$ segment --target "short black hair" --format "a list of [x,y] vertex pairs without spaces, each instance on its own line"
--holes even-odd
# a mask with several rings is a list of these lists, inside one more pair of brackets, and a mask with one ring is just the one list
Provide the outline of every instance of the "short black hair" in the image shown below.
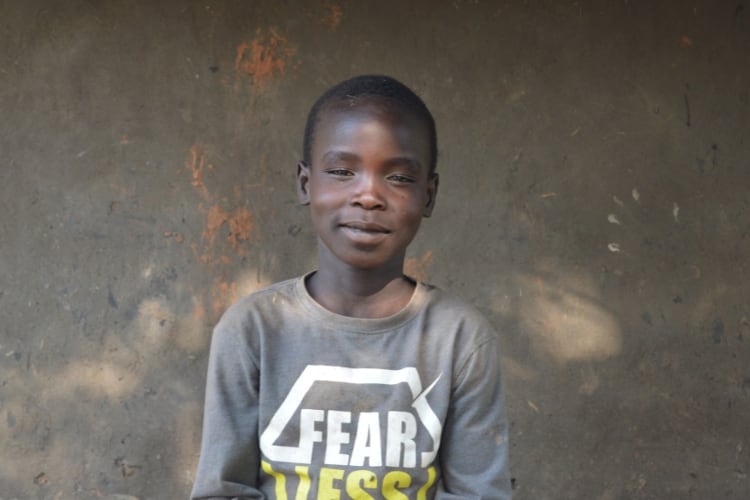
[[421,98],[407,86],[390,76],[373,74],[357,76],[341,82],[330,88],[316,100],[308,114],[304,133],[303,152],[303,160],[307,165],[311,165],[312,144],[314,140],[315,130],[322,114],[325,110],[333,108],[338,104],[345,103],[352,107],[381,101],[398,109],[412,114],[424,123],[427,128],[430,149],[429,172],[434,172],[437,164],[437,136],[435,122],[433,116]]

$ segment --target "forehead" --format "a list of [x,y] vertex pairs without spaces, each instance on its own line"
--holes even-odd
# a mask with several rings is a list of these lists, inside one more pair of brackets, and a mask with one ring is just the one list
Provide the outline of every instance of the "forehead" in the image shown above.
[[429,156],[429,130],[427,124],[416,114],[395,104],[378,100],[355,103],[347,101],[338,102],[321,110],[316,126],[312,146],[313,152],[321,153],[336,142],[344,140],[367,124],[374,124],[379,128],[387,131],[392,138],[397,141],[400,148]]

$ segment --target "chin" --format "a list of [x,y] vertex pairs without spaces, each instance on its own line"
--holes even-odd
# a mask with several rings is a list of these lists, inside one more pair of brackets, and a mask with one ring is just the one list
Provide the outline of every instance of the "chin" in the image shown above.
[[349,259],[342,261],[351,267],[358,270],[367,271],[371,271],[380,269],[385,270],[389,267],[383,263],[379,262],[373,262],[368,260],[362,259]]
[[357,270],[370,271],[380,269],[385,270],[391,268],[390,259],[377,258],[372,255],[372,252],[353,250],[355,251],[343,252],[339,254],[334,254],[339,261],[348,266]]

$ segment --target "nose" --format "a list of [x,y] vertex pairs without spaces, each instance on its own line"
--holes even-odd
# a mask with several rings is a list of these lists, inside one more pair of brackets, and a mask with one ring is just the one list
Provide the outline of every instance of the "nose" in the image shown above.
[[368,210],[376,210],[385,208],[386,204],[383,194],[383,187],[380,180],[375,175],[360,175],[354,187],[351,200],[352,204]]

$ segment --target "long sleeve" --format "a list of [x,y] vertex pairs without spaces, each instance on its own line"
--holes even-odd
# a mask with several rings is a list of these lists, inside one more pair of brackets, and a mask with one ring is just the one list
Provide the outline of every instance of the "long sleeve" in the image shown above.
[[257,487],[259,464],[258,427],[258,369],[237,323],[225,318],[215,329],[211,344],[206,389],[201,454],[191,499],[263,499],[264,495]]
[[508,427],[504,409],[502,384],[499,359],[499,342],[494,338],[477,347],[460,369],[452,391],[451,402],[445,424],[440,454],[443,476],[436,498],[440,500],[459,499],[467,500],[478,499],[511,500],[511,488],[508,458]]
[[477,310],[431,287],[420,284],[408,306],[394,316],[372,319],[352,318],[333,314],[320,306],[305,292],[304,277],[277,284],[242,299],[225,313],[214,332],[209,360],[201,453],[192,499],[339,498],[420,498],[436,500],[511,499],[507,435],[497,335]]

